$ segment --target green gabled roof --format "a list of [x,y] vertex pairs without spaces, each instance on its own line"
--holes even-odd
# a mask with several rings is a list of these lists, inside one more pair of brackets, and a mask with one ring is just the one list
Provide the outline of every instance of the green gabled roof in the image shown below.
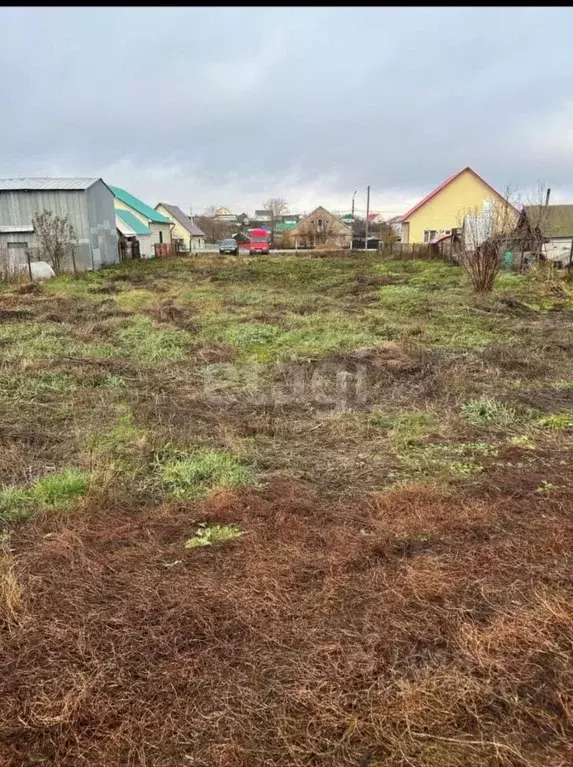
[[137,218],[134,214],[129,211],[120,209],[115,209],[115,213],[127,226],[131,228],[136,235],[147,235],[151,234],[151,230]]
[[167,218],[149,206],[145,203],[121,188],[109,185],[111,186],[109,187],[117,199],[118,199],[143,215],[151,221],[157,223],[171,224],[172,222]]

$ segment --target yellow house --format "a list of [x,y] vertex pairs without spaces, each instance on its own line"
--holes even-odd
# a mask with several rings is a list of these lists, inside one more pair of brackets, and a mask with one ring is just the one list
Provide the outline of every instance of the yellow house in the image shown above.
[[181,249],[186,252],[193,252],[204,250],[206,234],[187,216],[183,212],[178,206],[160,202],[155,206],[155,210],[172,222],[173,228],[171,233],[172,241],[177,241]]
[[468,166],[445,181],[419,202],[401,218],[402,226],[402,243],[407,244],[428,243],[462,231],[464,216],[480,213],[490,201],[500,203],[508,212],[510,218],[517,220],[518,214],[517,210],[480,176]]

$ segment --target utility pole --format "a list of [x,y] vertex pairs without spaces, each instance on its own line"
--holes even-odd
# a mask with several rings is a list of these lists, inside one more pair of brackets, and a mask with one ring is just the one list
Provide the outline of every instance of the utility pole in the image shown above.
[[355,201],[355,197],[357,193],[356,189],[353,194],[352,200],[351,211],[352,218],[354,219]]
[[368,228],[369,222],[370,200],[370,185],[367,188],[367,201],[366,210],[365,233],[365,246],[364,248],[366,252],[368,249]]

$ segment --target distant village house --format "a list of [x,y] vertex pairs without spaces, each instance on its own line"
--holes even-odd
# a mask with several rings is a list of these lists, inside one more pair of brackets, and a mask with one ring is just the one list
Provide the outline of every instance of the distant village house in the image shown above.
[[206,234],[177,206],[160,202],[155,206],[155,210],[164,216],[172,222],[173,228],[171,233],[172,241],[177,244],[179,250],[186,252],[197,252],[205,249],[205,242]]
[[352,229],[320,205],[311,213],[305,217],[288,232],[289,243],[295,247],[310,248],[345,249],[350,249],[352,244]]

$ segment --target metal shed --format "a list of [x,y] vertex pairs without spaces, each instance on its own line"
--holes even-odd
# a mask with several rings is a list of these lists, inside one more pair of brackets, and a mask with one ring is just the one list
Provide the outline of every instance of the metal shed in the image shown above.
[[[35,259],[41,258],[40,246],[32,224],[33,215],[46,210],[60,216],[66,215],[74,228],[77,239],[74,250],[77,270],[97,270],[103,265],[117,262],[119,257],[113,193],[101,178],[12,178],[0,180],[0,251],[6,250],[12,253],[21,252],[22,256],[29,250]],[[72,270],[71,253],[63,265],[66,270]]]

